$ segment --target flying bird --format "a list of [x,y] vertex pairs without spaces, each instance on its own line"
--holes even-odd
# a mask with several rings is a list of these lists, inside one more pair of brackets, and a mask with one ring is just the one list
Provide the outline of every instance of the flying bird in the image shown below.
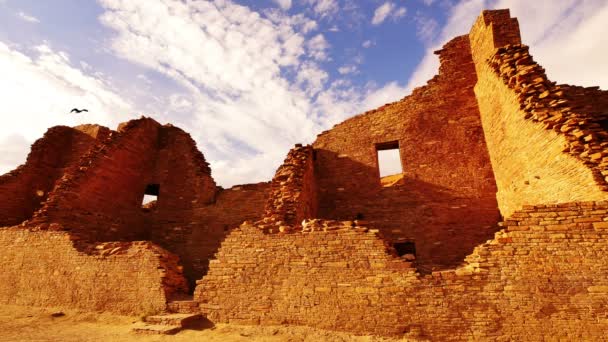
[[71,113],[75,112],[75,113],[88,112],[88,110],[86,109],[80,109],[74,108],[69,112]]

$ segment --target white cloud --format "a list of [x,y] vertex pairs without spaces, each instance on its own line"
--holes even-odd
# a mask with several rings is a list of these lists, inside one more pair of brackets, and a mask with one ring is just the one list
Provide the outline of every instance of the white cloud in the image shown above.
[[310,5],[315,13],[321,17],[331,16],[338,12],[339,8],[338,0],[303,0],[304,3]]
[[406,7],[401,7],[397,8],[397,6],[393,2],[387,1],[376,9],[373,16],[372,21],[372,25],[379,25],[384,22],[387,18],[391,18],[396,19],[403,17],[406,13]]
[[284,10],[288,10],[290,9],[292,5],[292,1],[290,0],[272,0]]
[[178,1],[149,6],[148,0],[104,0],[100,3],[107,9],[101,19],[103,23],[116,31],[112,44],[113,51],[121,57],[166,75],[183,86],[185,98],[192,103],[190,117],[176,123],[191,133],[211,164],[214,178],[222,185],[269,180],[289,149],[297,142],[311,142],[320,127],[309,116],[312,110],[311,99],[323,89],[329,75],[314,62],[328,59],[327,50],[329,45],[321,34],[311,35],[310,21],[302,17],[287,16],[283,12],[269,11],[263,16],[245,7],[226,1],[182,3]]
[[31,141],[27,140],[21,135],[15,132],[1,139],[0,140],[0,151],[2,154],[0,158],[0,175],[14,169],[19,165],[25,163],[30,147]]
[[[57,125],[67,125],[72,126],[84,123],[94,122],[115,127],[119,122],[127,120],[132,110],[132,106],[118,95],[105,80],[86,74],[74,67],[66,53],[54,50],[48,45],[37,46],[32,53],[36,56],[31,57],[11,47],[6,43],[0,41],[0,91],[3,95],[2,105],[3,123],[0,127],[0,174],[14,168],[25,159],[30,144],[41,136],[49,127]],[[85,114],[69,114],[72,107],[86,108],[90,111]]]
[[318,34],[310,39],[307,43],[308,50],[310,56],[319,61],[326,61],[328,58],[327,51],[330,47],[330,45],[322,34]]
[[370,40],[367,40],[363,42],[362,45],[363,48],[369,48],[374,45],[374,42]]
[[417,31],[416,32],[417,37],[422,41],[425,45],[432,44],[435,37],[436,37],[439,26],[438,22],[434,19],[430,17],[425,16],[419,13],[415,16],[414,20],[416,24]]
[[355,65],[346,65],[339,68],[338,71],[341,75],[352,74],[357,73],[358,71],[358,67]]
[[435,1],[436,0],[422,0],[425,5],[427,6],[431,6]]
[[422,85],[436,73],[439,65],[437,58],[433,53],[449,40],[459,35],[466,34],[483,9],[511,8],[511,15],[518,18],[524,44],[530,45],[532,54],[539,63],[546,68],[549,78],[557,82],[588,86],[598,85],[605,89],[608,88],[608,65],[603,57],[608,53],[608,36],[603,33],[603,25],[608,19],[608,3],[602,1],[568,0],[557,2],[549,0],[462,0],[451,8],[446,25],[440,31],[427,50],[425,56],[409,80],[407,89]]
[[39,19],[33,16],[27,14],[21,11],[17,13],[17,15],[18,17],[23,20],[32,23],[39,23],[40,21]]

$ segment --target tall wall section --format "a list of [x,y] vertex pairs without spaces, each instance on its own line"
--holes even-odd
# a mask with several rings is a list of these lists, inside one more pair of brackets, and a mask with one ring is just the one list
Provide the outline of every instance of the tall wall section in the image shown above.
[[141,208],[141,204],[148,176],[154,169],[160,125],[154,120],[142,118],[138,120],[134,120],[121,127],[118,132],[112,132],[105,141],[100,142],[85,156],[79,160],[79,167],[64,175],[60,182],[34,217],[35,222],[59,223],[63,228],[69,230],[90,241],[143,240],[145,233]]
[[462,267],[421,276],[411,264],[396,257],[376,230],[345,222],[312,220],[305,223],[304,229],[288,233],[271,233],[259,226],[246,224],[235,230],[225,239],[208,273],[200,282],[194,295],[204,313],[211,321],[254,324],[297,324],[364,334],[397,335],[436,341],[507,340],[541,341],[549,339],[576,341],[603,340],[608,329],[608,204],[603,201],[553,205],[527,206],[514,214],[492,240],[475,248]]
[[[399,101],[354,117],[319,135],[313,146],[316,153],[315,171],[317,175],[319,206],[319,218],[350,220],[361,217],[382,231],[386,238],[392,241],[415,240],[418,262],[430,265],[450,266],[458,263],[478,244],[491,237],[499,217],[496,200],[496,187],[473,89],[477,80],[467,35],[453,39],[438,52],[441,63],[440,72],[426,86],[415,89],[411,95]],[[398,142],[405,180],[403,186],[381,187],[378,168],[377,145]]]
[[543,68],[534,62],[528,51],[528,47],[521,45],[517,20],[510,17],[508,10],[483,12],[470,32],[471,47],[478,77],[475,93],[478,101],[486,139],[498,188],[497,198],[502,214],[507,217],[526,204],[567,202],[585,200],[599,200],[608,198],[608,185],[604,178],[608,173],[608,150],[604,147],[608,142],[608,92],[592,88],[558,85],[548,80]]
[[79,159],[91,149],[97,140],[102,140],[106,138],[109,132],[107,128],[95,125],[84,125],[73,128],[62,126],[53,127],[46,132],[44,136],[33,144],[25,164],[0,177],[0,227],[18,224],[32,217],[35,211],[39,209],[48,196],[67,169],[75,167],[78,163]]

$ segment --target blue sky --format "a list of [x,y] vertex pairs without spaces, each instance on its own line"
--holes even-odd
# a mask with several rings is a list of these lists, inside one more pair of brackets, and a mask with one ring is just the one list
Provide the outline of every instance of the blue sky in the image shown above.
[[[559,82],[608,88],[608,65],[605,61],[608,43],[604,27],[608,19],[608,2],[601,0],[368,0],[220,0],[202,1],[146,0],[0,0],[0,87],[3,97],[0,107],[0,174],[24,162],[30,144],[51,126],[96,123],[115,128],[118,123],[144,115],[179,126],[191,134],[211,164],[214,178],[223,186],[269,180],[294,143],[312,143],[317,134],[353,115],[406,96],[414,87],[422,85],[437,72],[438,62],[432,52],[453,37],[467,32],[482,9],[509,8],[520,21],[524,40],[537,60],[547,69],[550,78]],[[87,115],[67,114],[72,107],[89,108]]]

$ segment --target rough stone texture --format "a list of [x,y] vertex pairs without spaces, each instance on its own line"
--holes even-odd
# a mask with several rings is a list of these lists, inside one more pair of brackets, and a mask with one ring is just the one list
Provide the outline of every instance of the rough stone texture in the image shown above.
[[[319,217],[346,220],[340,221],[313,219],[283,227],[270,224],[274,206],[287,202],[288,218],[298,211],[295,193],[304,187],[304,164],[294,168],[293,158],[288,157],[275,180],[296,180],[271,193],[265,218],[254,223],[246,222],[225,239],[207,275],[198,283],[194,298],[211,321],[257,324],[299,324],[366,334],[396,335],[433,340],[603,340],[608,330],[608,270],[606,257],[608,230],[608,201],[581,201],[607,199],[602,175],[606,109],[604,91],[551,84],[520,44],[518,22],[505,11],[484,11],[469,35],[456,38],[439,51],[441,62],[440,74],[407,98],[353,118],[320,135],[313,146]],[[405,178],[400,186],[381,187],[375,149],[395,143],[399,143]],[[400,258],[382,235],[391,241],[415,239],[418,258],[413,262]],[[541,92],[531,97],[527,84],[540,76]],[[493,225],[497,220],[496,190],[502,213],[509,217],[501,225]],[[523,181],[532,191],[515,190],[509,182]],[[485,235],[496,231],[494,238],[482,244]],[[425,275],[431,265],[444,268]],[[370,229],[354,218],[363,215]],[[445,267],[464,260],[461,265],[448,271]]]
[[290,150],[284,162],[277,171],[271,183],[271,190],[267,204],[266,202],[264,217],[266,223],[272,223],[280,227],[282,225],[298,225],[306,218],[316,217],[317,211],[317,194],[314,164],[315,152],[311,146],[296,146],[294,149]]
[[[99,127],[53,128],[34,146],[26,164],[0,179],[0,223],[20,226],[0,230],[0,303],[68,306],[133,313],[164,308],[167,300],[174,300],[168,310],[196,313],[197,307],[213,321],[262,324],[299,324],[364,334],[396,335],[433,340],[602,340],[608,330],[608,208],[607,157],[608,98],[605,91],[551,83],[521,43],[518,23],[506,10],[484,11],[468,35],[455,38],[437,52],[441,62],[439,74],[410,96],[348,120],[319,135],[311,147],[295,145],[270,183],[244,185],[225,190],[215,186],[209,167],[187,132],[144,118],[122,124],[116,132]],[[398,145],[405,171],[382,184],[379,175],[377,151]],[[160,190],[158,200],[142,208],[141,200],[147,187]],[[399,241],[416,242],[416,253],[398,257]],[[193,300],[188,295],[178,256],[190,283],[199,278]]]
[[0,176],[0,227],[18,224],[30,218],[47,198],[48,194],[53,190],[59,180],[68,169],[75,167],[81,157],[92,148],[96,140],[102,140],[110,133],[107,128],[95,125],[83,125],[72,128],[63,126],[53,127],[46,132],[44,136],[33,144],[25,164],[6,174]]
[[94,311],[109,311],[125,314],[137,314],[158,312],[164,310],[167,299],[177,292],[186,291],[186,283],[177,264],[177,258],[166,251],[148,242],[100,244],[84,244],[69,233],[58,231],[34,231],[22,228],[7,228],[0,230],[0,290],[0,304],[26,305],[76,308]]
[[[149,283],[154,280],[165,292],[162,298],[150,291],[150,300],[154,309],[161,308],[160,302],[193,290],[194,281],[205,274],[208,262],[229,230],[244,221],[259,219],[263,214],[269,183],[236,186],[227,190],[215,186],[207,163],[188,134],[170,125],[162,126],[152,119],[140,118],[120,125],[117,131],[94,125],[51,128],[44,137],[34,144],[26,164],[0,178],[0,224],[5,227],[21,223],[20,228],[34,230],[29,241],[32,250],[26,254],[26,246],[20,246],[20,253],[35,256],[46,246],[37,242],[37,235],[46,236],[46,230],[68,232],[71,240],[77,241],[75,247],[83,255],[82,262],[91,278],[85,279],[70,276],[73,265],[78,262],[63,245],[56,247],[53,252],[59,256],[48,260],[60,274],[68,274],[55,279],[84,283],[66,287],[66,291],[75,291],[70,298],[63,296],[51,300],[27,299],[33,292],[24,291],[19,303],[38,305],[61,305],[123,312],[122,305],[132,313],[145,313],[145,304],[134,305],[131,301],[131,287],[119,288],[120,281],[126,282],[135,265],[140,268],[136,271]],[[116,268],[109,270],[104,262],[95,263],[97,253],[107,248],[120,250],[139,240],[149,240],[167,249],[150,245],[161,260],[170,258],[175,265],[182,263],[178,272],[169,277],[157,277],[157,266],[145,260],[152,257],[133,250],[128,259],[111,263]],[[107,291],[94,295],[94,301],[84,289],[94,286],[94,275],[116,276],[116,283],[108,284]],[[142,208],[142,199],[149,184],[159,185],[159,196],[157,201]],[[18,274],[23,266],[17,262],[12,269],[7,261],[7,275]],[[135,281],[134,286],[141,286],[141,301],[150,285]],[[8,293],[0,291],[0,301],[14,303]],[[10,249],[5,251],[5,259],[12,260],[16,257]],[[116,292],[115,300],[111,297],[102,298],[112,291]],[[190,280],[190,290],[184,281],[182,273]],[[40,293],[45,296],[53,293],[51,288]],[[29,278],[24,276],[22,286],[26,286]]]
[[218,188],[214,203],[194,207],[190,212],[170,211],[149,211],[147,219],[155,228],[150,237],[155,242],[179,255],[184,267],[184,271],[193,291],[196,280],[202,278],[208,268],[208,263],[219,247],[221,242],[232,229],[239,226],[244,220],[256,220],[263,216],[263,209],[266,202],[269,189],[269,183],[259,183],[234,186],[229,189]]
[[534,62],[526,46],[520,45],[519,31],[516,19],[510,18],[507,11],[484,12],[470,32],[479,80],[475,88],[486,138],[499,190],[497,196],[502,215],[508,216],[524,204],[569,202],[579,200],[599,200],[607,198],[606,191],[608,187],[604,178],[608,173],[608,160],[606,123],[608,119],[608,92],[592,88],[586,88],[555,84],[547,79],[543,68]]
[[245,224],[228,236],[211,264],[211,270],[199,283],[194,298],[201,302],[201,310],[212,321],[254,324],[298,324],[365,334],[400,335],[429,338],[433,340],[542,340],[546,337],[569,340],[601,340],[608,328],[608,267],[606,255],[608,232],[608,203],[587,202],[556,205],[529,207],[515,213],[493,240],[479,246],[467,257],[464,265],[454,270],[438,271],[422,277],[411,264],[396,257],[391,249],[375,230],[335,221],[317,221],[310,229],[289,234],[281,233],[269,234],[255,225]]
[[[0,205],[6,218],[0,217],[4,226],[15,225],[31,217],[30,224],[52,229],[60,228],[68,230],[88,242],[150,240],[179,255],[191,284],[205,274],[208,262],[229,230],[244,221],[262,217],[268,187],[267,183],[237,186],[227,190],[216,187],[208,164],[190,136],[181,129],[168,125],[162,126],[152,119],[142,118],[119,125],[118,132],[99,126],[87,125],[74,128],[54,127],[34,145],[26,164],[0,179],[0,187],[7,190],[0,197]],[[143,211],[141,201],[148,184],[159,184],[160,194],[155,204]],[[43,192],[42,197],[35,193],[39,190]]]
[[[475,71],[467,35],[453,39],[438,53],[441,63],[439,75],[430,80],[426,86],[415,89],[411,95],[399,101],[351,118],[318,136],[314,146],[317,157],[315,165],[319,192],[319,218],[351,220],[361,216],[383,232],[384,236],[391,241],[407,240],[415,241],[418,260],[422,265],[445,267],[456,265],[480,243],[491,237],[500,218],[496,200],[496,186],[485,141],[473,87],[476,81]],[[403,186],[381,187],[376,150],[377,144],[398,141],[404,173]]]

